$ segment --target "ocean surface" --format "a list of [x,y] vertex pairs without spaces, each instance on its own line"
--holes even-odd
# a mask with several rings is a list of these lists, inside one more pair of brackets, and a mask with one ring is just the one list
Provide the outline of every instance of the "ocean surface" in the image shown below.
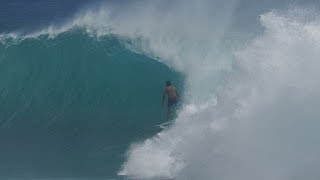
[[[165,1],[161,0],[121,1],[78,1],[2,0],[0,4],[0,179],[117,179],[236,180],[296,180],[301,179],[318,180],[320,163],[320,115],[318,111],[320,99],[319,59],[320,55],[320,28],[319,1],[262,1],[258,3],[252,0],[205,0]],[[178,89],[181,99],[171,118],[173,123],[164,130],[156,126],[165,122],[166,108],[161,106],[162,94],[166,79],[170,80]]]

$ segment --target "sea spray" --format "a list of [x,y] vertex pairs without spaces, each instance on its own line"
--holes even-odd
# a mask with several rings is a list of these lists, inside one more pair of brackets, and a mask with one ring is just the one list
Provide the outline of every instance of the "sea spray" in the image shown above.
[[[261,16],[260,20],[265,29],[264,33],[234,53],[233,71],[229,76],[226,84],[216,92],[217,104],[212,104],[203,109],[199,108],[189,109],[190,105],[183,108],[175,126],[161,134],[160,138],[155,137],[132,147],[129,151],[128,159],[120,173],[142,177],[173,176],[177,179],[295,179],[303,178],[317,179],[320,175],[316,169],[320,163],[318,154],[320,146],[317,140],[320,135],[318,118],[319,92],[318,68],[319,64],[319,23],[320,19],[314,11],[304,9],[294,8],[286,12],[273,11]],[[134,159],[144,155],[158,158],[148,158],[148,167],[143,161]],[[156,165],[170,158],[169,163],[164,167]],[[136,171],[140,167],[144,167],[142,171]],[[147,168],[150,166],[160,169]],[[163,172],[166,168],[170,171]]]

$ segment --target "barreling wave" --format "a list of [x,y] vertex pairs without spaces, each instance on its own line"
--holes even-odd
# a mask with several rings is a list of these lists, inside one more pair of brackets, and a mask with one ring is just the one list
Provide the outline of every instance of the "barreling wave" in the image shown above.
[[123,40],[128,49],[158,60],[185,75],[183,105],[173,126],[166,130],[139,142],[135,142],[128,148],[126,158],[117,175],[140,178],[208,179],[318,179],[320,175],[316,168],[320,165],[319,155],[320,145],[316,139],[320,135],[317,108],[319,104],[319,81],[317,77],[319,64],[319,25],[320,19],[315,10],[296,8],[286,10],[274,10],[261,16],[260,22],[265,30],[252,39],[230,38],[227,33],[232,32],[233,17],[238,1],[215,1],[201,0],[196,2],[189,0],[182,4],[178,1],[172,1],[170,7],[164,6],[163,1],[142,1],[120,10],[108,4],[79,13],[73,20],[61,27],[52,27],[27,36],[40,37],[44,34],[52,37],[78,27],[91,37],[103,39],[112,35]]
[[1,110],[0,114],[1,144],[1,153],[2,161],[0,170],[1,178],[8,177],[22,177],[26,178],[47,177],[93,177],[100,176],[114,177],[123,160],[123,155],[131,142],[153,135],[159,131],[155,128],[150,128],[163,121],[161,117],[161,97],[163,85],[166,80],[170,79],[182,90],[183,79],[181,74],[175,72],[166,66],[144,55],[135,53],[128,49],[121,38],[111,35],[107,35],[98,39],[90,37],[82,28],[74,28],[50,38],[48,34],[43,34],[36,36],[10,35],[3,35],[0,47],[0,83]]

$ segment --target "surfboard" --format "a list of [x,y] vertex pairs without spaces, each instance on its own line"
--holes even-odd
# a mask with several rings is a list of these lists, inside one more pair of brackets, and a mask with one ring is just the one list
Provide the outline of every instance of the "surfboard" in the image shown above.
[[158,128],[164,129],[174,122],[173,120],[167,122],[154,126],[156,127],[160,127]]

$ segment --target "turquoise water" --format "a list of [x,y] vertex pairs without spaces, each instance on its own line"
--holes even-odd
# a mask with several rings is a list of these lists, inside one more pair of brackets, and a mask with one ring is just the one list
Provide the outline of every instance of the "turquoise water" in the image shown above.
[[0,151],[1,165],[0,170],[1,177],[92,177],[113,177],[117,172],[125,159],[125,153],[131,143],[151,136],[161,130],[153,127],[163,122],[166,110],[161,108],[161,100],[164,82],[169,79],[182,91],[183,75],[172,70],[163,64],[140,54],[134,53],[126,48],[120,39],[114,36],[106,36],[98,39],[89,36],[79,29],[63,33],[54,38],[44,36],[26,39],[20,42],[8,42],[0,45],[0,135],[1,146]]

